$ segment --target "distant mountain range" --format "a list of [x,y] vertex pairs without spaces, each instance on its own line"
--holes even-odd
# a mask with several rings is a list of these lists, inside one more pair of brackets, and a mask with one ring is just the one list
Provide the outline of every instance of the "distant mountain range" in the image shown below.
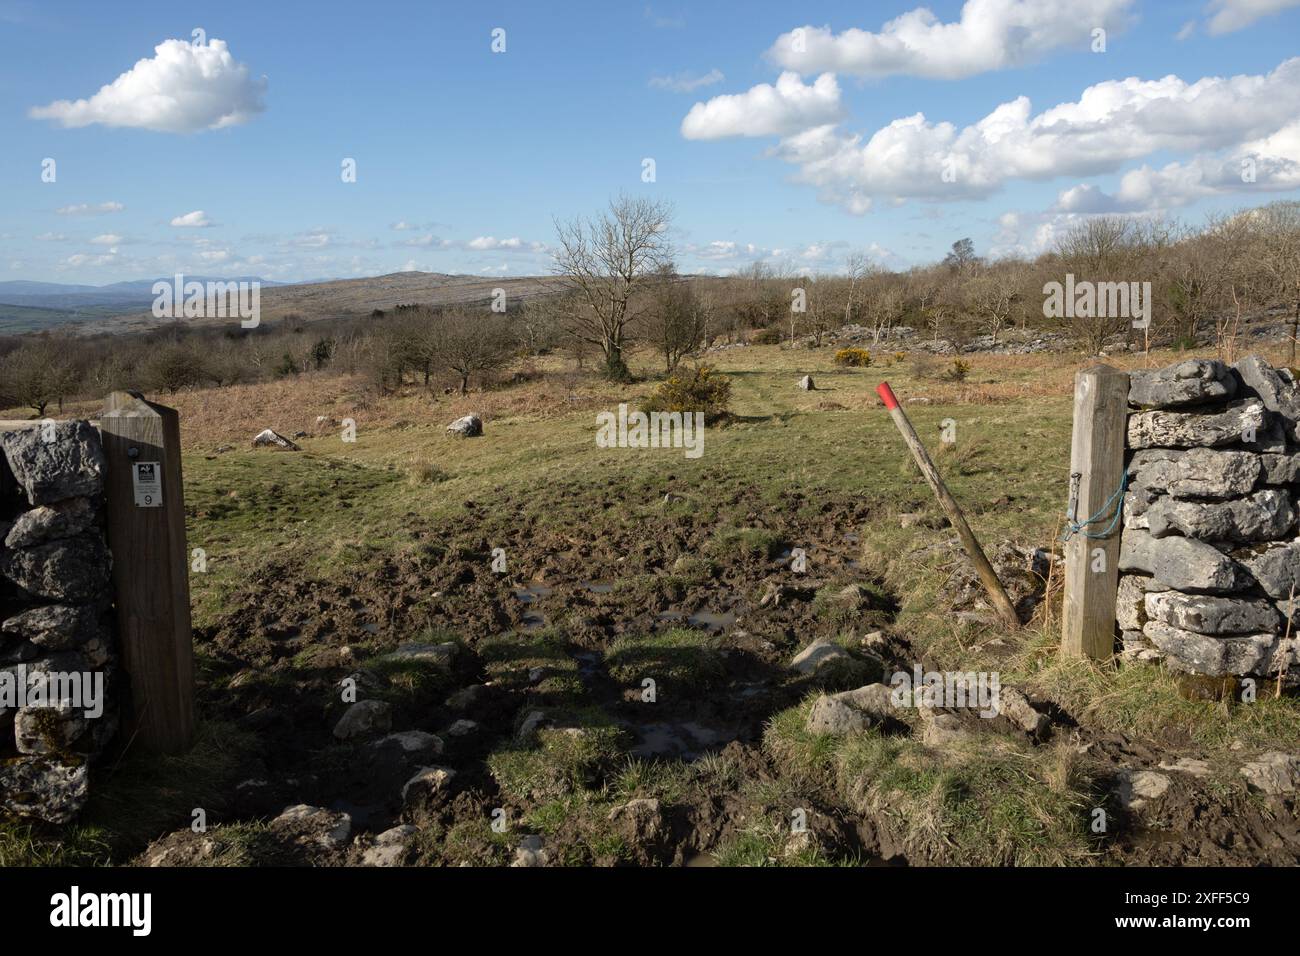
[[[558,279],[550,277],[488,278],[477,276],[414,272],[404,272],[353,279],[325,279],[286,284],[250,276],[222,277],[185,275],[186,281],[260,281],[262,288],[260,299],[263,322],[275,322],[290,314],[309,322],[322,319],[364,316],[376,309],[389,310],[400,304],[445,305],[487,303],[496,288],[506,288],[508,297],[516,300],[559,291]],[[171,280],[172,276],[95,286],[24,281],[0,281],[0,334],[19,334],[65,327],[68,332],[80,335],[142,331],[172,322],[152,316],[154,282]],[[210,324],[229,320],[215,319],[185,319],[186,324]]]

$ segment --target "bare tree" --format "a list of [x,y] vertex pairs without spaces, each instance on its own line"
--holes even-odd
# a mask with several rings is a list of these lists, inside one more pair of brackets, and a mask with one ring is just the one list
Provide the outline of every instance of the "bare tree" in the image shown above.
[[61,403],[75,388],[79,380],[79,371],[70,357],[70,351],[65,344],[45,337],[30,340],[6,356],[0,363],[0,395],[6,403],[33,408],[37,418],[42,417],[51,401]]
[[556,223],[559,249],[555,255],[556,270],[577,291],[582,306],[569,314],[571,332],[600,348],[608,377],[624,381],[630,376],[625,359],[633,298],[655,272],[671,260],[671,246],[667,235],[672,213],[667,203],[623,196],[610,203],[608,212],[594,219],[576,219],[568,223]]
[[652,291],[653,302],[643,322],[646,336],[664,358],[666,371],[672,372],[684,356],[696,350],[703,341],[710,314],[705,303],[688,281],[683,280],[669,264],[657,274]]
[[1254,211],[1252,218],[1259,236],[1259,263],[1278,295],[1291,311],[1289,366],[1297,366],[1297,340],[1300,335],[1300,201],[1278,201]]
[[514,333],[505,315],[491,312],[484,313],[462,308],[444,312],[433,325],[436,341],[435,354],[438,364],[458,374],[460,395],[466,394],[471,376],[500,368],[509,362],[516,350]]

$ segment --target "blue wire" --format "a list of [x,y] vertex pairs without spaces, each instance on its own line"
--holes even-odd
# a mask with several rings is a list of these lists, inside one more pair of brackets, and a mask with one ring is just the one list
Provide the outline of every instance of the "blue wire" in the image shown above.
[[[1123,496],[1127,489],[1127,467],[1122,474],[1119,488],[1112,494],[1097,514],[1082,523],[1078,523],[1067,519],[1067,531],[1064,538],[1067,542],[1072,535],[1081,533],[1089,539],[1103,539],[1109,537],[1114,531],[1122,517],[1123,505]],[[1098,533],[1086,531],[1087,527],[1101,520],[1114,508],[1114,514],[1105,531]]]

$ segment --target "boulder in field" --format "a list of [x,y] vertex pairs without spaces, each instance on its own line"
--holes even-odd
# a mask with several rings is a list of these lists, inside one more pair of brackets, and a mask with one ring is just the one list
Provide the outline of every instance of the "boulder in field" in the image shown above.
[[273,447],[297,452],[301,448],[290,439],[283,436],[271,429],[267,428],[255,436],[252,442],[253,447]]
[[483,432],[483,423],[481,417],[476,414],[469,414],[458,419],[449,424],[446,430],[455,436],[465,438],[482,436]]
[[380,732],[387,732],[391,727],[391,704],[385,701],[365,700],[350,704],[334,728],[333,733],[336,738],[345,740]]
[[1300,758],[1281,752],[1274,751],[1263,754],[1258,760],[1248,762],[1240,768],[1241,775],[1246,778],[1248,785],[1253,789],[1269,795],[1280,795],[1294,793],[1300,783]]
[[23,489],[30,504],[41,505],[76,497],[98,497],[103,491],[104,455],[98,432],[88,421],[61,421],[40,424],[10,432],[0,433],[0,447],[16,481]]
[[808,391],[815,390],[816,387],[813,379],[810,375],[806,375],[798,381],[798,387],[802,390]]
[[1151,371],[1137,371],[1130,374],[1129,403],[1144,408],[1169,408],[1223,400],[1235,394],[1237,382],[1223,362],[1216,360],[1189,360],[1162,369]]
[[865,730],[881,723],[893,716],[892,689],[882,682],[831,695],[823,695],[817,698],[809,712],[806,722],[806,728],[809,733],[840,736]]

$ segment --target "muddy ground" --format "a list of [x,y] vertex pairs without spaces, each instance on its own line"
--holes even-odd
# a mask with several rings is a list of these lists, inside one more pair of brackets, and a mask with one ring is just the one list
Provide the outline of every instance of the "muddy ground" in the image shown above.
[[[736,847],[759,841],[763,861],[902,865],[954,862],[942,847],[909,839],[889,807],[853,808],[833,789],[791,773],[763,742],[770,720],[818,690],[848,689],[926,661],[897,623],[898,598],[872,573],[858,535],[876,516],[864,503],[832,500],[811,509],[796,491],[778,507],[752,508],[743,523],[721,527],[672,494],[660,502],[653,521],[593,521],[593,531],[558,532],[524,497],[463,505],[464,521],[434,523],[409,514],[410,546],[348,580],[307,580],[293,565],[271,565],[231,599],[215,624],[198,629],[201,718],[238,729],[245,741],[236,767],[205,807],[209,830],[195,834],[184,820],[134,858],[139,863],[311,863],[701,865],[737,861]],[[1141,741],[1095,731],[1048,701],[1035,702],[1053,721],[1030,747],[1072,746],[1094,781],[1091,803],[1110,814],[1106,832],[1090,837],[1094,862],[1117,864],[1293,864],[1300,860],[1300,835],[1291,798],[1262,801],[1169,766],[1196,751],[1189,739]],[[1138,768],[1176,775],[1179,785],[1146,811],[1123,807],[1113,794],[1119,774]],[[348,741],[335,738],[348,685],[360,700],[384,700],[392,706],[387,724]],[[852,664],[808,676],[791,669],[791,657],[816,638],[832,638],[851,652]],[[408,661],[392,652],[409,643],[458,645],[448,661]],[[301,824],[276,817],[297,803],[330,811]],[[404,825],[392,855],[374,854],[376,836]],[[942,528],[935,527],[935,564],[955,561]],[[621,496],[610,488],[590,513],[617,512]],[[1025,737],[1001,718],[977,732]],[[454,773],[406,786],[429,765]],[[433,734],[404,746],[387,735],[410,731]],[[803,832],[786,835],[792,807],[802,813]],[[808,557],[806,571],[795,570],[799,549]],[[744,510],[744,491],[729,504]]]

